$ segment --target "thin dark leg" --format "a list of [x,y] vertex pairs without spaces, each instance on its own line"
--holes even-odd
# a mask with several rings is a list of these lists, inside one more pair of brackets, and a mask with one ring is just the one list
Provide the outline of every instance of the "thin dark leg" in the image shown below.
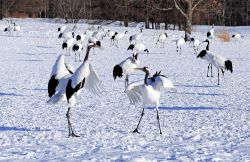
[[118,41],[117,39],[116,47],[118,47]]
[[219,68],[218,70],[218,86],[219,84]]
[[224,77],[224,70],[222,68],[221,71]]
[[134,133],[139,133],[138,130],[138,128],[140,124],[142,118],[144,114],[144,107],[143,110],[141,114],[141,118],[140,116],[139,122],[136,128],[133,132]]
[[128,75],[127,73],[125,80],[125,91],[128,85],[129,80]]
[[161,135],[162,133],[160,123],[159,119],[158,108],[157,109],[157,118],[159,127],[160,133]]
[[78,55],[79,53],[79,62],[81,62],[80,53],[79,51]]
[[209,63],[207,73],[207,77],[209,77],[208,72],[209,74],[209,69],[210,65]]
[[212,70],[212,64],[210,64],[211,66],[211,77],[213,77]]
[[76,135],[73,130],[72,125],[70,121],[70,109],[72,108],[69,107],[67,112],[66,115],[68,123],[69,133],[69,138],[70,136],[75,137],[81,137],[77,135]]
[[69,115],[70,111],[70,107],[69,107],[67,112],[66,115],[68,124],[69,136],[71,135],[71,125],[69,117],[70,119],[70,113]]

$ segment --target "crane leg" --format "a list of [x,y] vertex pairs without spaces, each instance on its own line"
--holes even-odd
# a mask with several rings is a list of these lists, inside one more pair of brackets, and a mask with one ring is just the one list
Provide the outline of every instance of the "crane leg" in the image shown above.
[[224,70],[222,68],[221,71],[224,77]]
[[79,51],[78,55],[79,53],[79,62],[81,62],[80,53]]
[[69,138],[70,136],[75,137],[81,137],[77,135],[76,135],[73,130],[72,127],[70,120],[70,109],[72,108],[68,107],[68,110],[66,114],[68,124],[69,134]]
[[208,72],[209,74],[209,69],[210,65],[209,63],[207,73],[207,77],[209,77]]
[[212,70],[212,64],[210,64],[211,66],[211,77],[213,77]]
[[142,110],[141,116],[139,120],[139,124],[138,122],[136,129],[132,132],[135,133],[139,133],[138,128],[140,124],[142,118],[144,114],[144,106],[143,108],[143,112]]
[[160,133],[161,135],[162,133],[159,119],[158,107],[158,105],[156,109],[157,113],[157,119],[159,127]]
[[125,91],[127,87],[128,86],[129,80],[128,74],[127,73],[125,80]]
[[218,86],[219,84],[219,68],[218,70]]
[[77,62],[76,57],[76,51],[75,54],[75,62]]

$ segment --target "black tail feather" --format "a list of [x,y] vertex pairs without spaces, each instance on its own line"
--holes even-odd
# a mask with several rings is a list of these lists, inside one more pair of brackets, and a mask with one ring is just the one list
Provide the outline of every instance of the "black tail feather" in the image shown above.
[[133,50],[134,49],[134,45],[132,43],[128,48],[127,50]]
[[232,74],[233,70],[233,66],[231,61],[230,60],[226,60],[228,61],[225,61],[225,69],[230,71]]
[[65,41],[62,45],[62,49],[67,48],[67,43]]
[[206,55],[207,51],[206,50],[202,50],[197,56],[197,58],[202,58]]
[[113,74],[114,80],[115,80],[117,76],[121,78],[123,75],[122,76],[123,71],[121,67],[118,65],[116,65],[113,70]]
[[207,32],[207,37],[210,37],[211,35],[211,33],[209,32]]
[[132,39],[132,36],[130,36],[129,40],[131,43]]
[[60,33],[58,37],[59,38],[63,37],[62,36],[62,33]]
[[56,88],[59,82],[58,81],[55,77],[55,75],[53,75],[50,79],[48,85],[48,93],[50,98],[55,94],[56,90]]
[[74,51],[78,51],[79,50],[79,46],[76,44],[74,44],[72,50]]
[[81,40],[81,36],[79,35],[77,35],[76,40],[79,41]]

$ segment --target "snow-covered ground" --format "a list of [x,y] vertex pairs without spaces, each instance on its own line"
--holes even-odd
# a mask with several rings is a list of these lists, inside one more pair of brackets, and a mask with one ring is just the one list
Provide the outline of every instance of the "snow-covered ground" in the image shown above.
[[[56,105],[47,104],[48,97],[47,90],[47,85],[52,66],[58,55],[64,53],[61,48],[61,42],[58,38],[57,27],[62,24],[45,22],[41,20],[27,19],[29,20],[16,20],[22,29],[19,37],[6,36],[2,31],[0,37],[0,124],[0,161],[11,161],[15,160],[26,161],[80,161],[84,160],[101,161],[198,161],[250,161],[250,56],[250,27],[233,27],[228,30],[232,33],[241,32],[245,37],[239,41],[223,42],[218,39],[214,39],[209,49],[232,60],[234,70],[232,74],[227,71],[221,81],[221,85],[217,87],[217,72],[214,67],[214,78],[206,78],[207,64],[204,60],[196,58],[188,44],[184,46],[182,55],[177,55],[174,40],[183,36],[183,32],[176,31],[144,30],[142,39],[150,51],[149,55],[143,54],[139,55],[142,65],[150,68],[152,73],[160,70],[170,78],[176,86],[177,92],[164,90],[161,97],[159,113],[163,134],[159,134],[155,110],[153,105],[147,108],[139,130],[140,134],[130,133],[136,126],[142,110],[141,105],[130,105],[128,98],[124,92],[124,78],[114,81],[112,75],[113,66],[132,54],[126,51],[129,44],[128,36],[139,31],[139,28],[129,28],[117,27],[112,24],[106,28],[121,32],[127,30],[129,31],[128,35],[120,41],[119,48],[110,45],[109,38],[102,41],[103,50],[96,49],[94,54],[90,52],[90,59],[93,66],[102,81],[105,90],[101,96],[95,96],[84,90],[78,99],[77,103],[72,109],[73,126],[81,138],[68,138],[67,122],[65,115],[67,108],[66,102],[62,102]],[[155,45],[158,34],[166,31],[170,38],[169,38],[165,48],[160,48]],[[194,35],[201,40],[205,40],[208,27],[196,26]],[[65,61],[76,69],[81,63],[74,63],[74,54],[69,57],[65,57]],[[131,82],[145,78],[141,72],[131,76]],[[83,31],[91,26],[86,24],[79,24],[77,29]],[[7,25],[6,21],[0,21],[0,31]],[[206,48],[204,43],[200,49]]]

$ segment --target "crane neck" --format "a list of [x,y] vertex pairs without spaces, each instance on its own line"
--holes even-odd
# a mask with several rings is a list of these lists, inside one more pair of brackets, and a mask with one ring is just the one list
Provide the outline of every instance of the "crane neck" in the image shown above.
[[147,71],[145,71],[145,77],[144,81],[145,85],[148,85],[147,82],[149,76],[149,72]]
[[209,40],[207,43],[208,43],[206,47],[206,50],[209,51],[209,42],[210,44]]
[[86,54],[84,60],[85,63],[88,59],[90,50],[92,47],[88,45],[87,47]]

